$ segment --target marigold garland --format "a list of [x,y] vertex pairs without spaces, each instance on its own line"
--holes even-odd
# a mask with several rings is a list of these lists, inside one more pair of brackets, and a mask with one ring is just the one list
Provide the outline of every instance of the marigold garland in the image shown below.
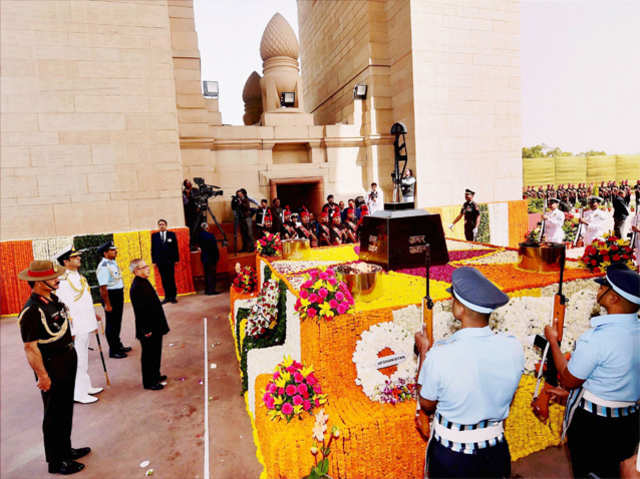
[[[323,392],[334,398],[325,408],[332,418],[339,418],[336,425],[341,429],[340,440],[332,444],[330,471],[336,477],[422,477],[425,444],[415,430],[413,419],[414,404],[411,400],[394,406],[371,402],[355,383],[356,369],[351,359],[357,338],[367,329],[376,324],[393,320],[393,311],[404,304],[419,304],[424,294],[425,282],[423,277],[392,272],[378,276],[380,292],[372,294],[368,302],[356,303],[356,312],[337,316],[331,322],[303,321],[300,329],[301,363],[314,364],[316,377],[323,383]],[[254,437],[265,468],[264,477],[298,478],[307,474],[313,463],[307,453],[309,432],[313,426],[313,419],[308,416],[299,421],[270,421],[263,393],[273,376],[263,375],[256,379],[256,409]],[[557,405],[551,405],[550,427],[539,422],[531,412],[530,402],[535,380],[532,376],[524,375],[517,393],[505,428],[513,461],[559,442],[559,430],[563,408]],[[541,296],[540,287],[553,284],[558,279],[553,275],[522,274],[511,264],[476,265],[485,275],[508,291],[510,296]],[[311,251],[306,260],[337,261],[331,251],[339,248],[320,248]],[[434,300],[448,298],[447,282],[431,281],[431,293]],[[573,269],[564,273],[567,280],[597,276],[583,269]],[[291,288],[286,276],[278,273],[267,266],[266,270],[280,278]],[[349,253],[344,261],[354,261]],[[496,252],[502,249],[488,246]]]

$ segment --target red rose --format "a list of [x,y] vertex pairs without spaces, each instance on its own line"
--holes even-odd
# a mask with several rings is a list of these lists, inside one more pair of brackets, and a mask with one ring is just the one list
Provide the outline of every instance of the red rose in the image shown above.
[[591,264],[595,266],[596,264],[597,266],[597,261],[593,259],[589,262],[591,262]]
[[600,273],[601,272],[600,268],[596,268],[598,267],[594,268],[592,272],[596,273]]
[[607,262],[610,261],[610,257],[607,255],[606,254],[603,258],[603,260]]
[[614,244],[615,245],[612,245],[610,249],[612,250],[610,251],[617,251],[619,249],[618,246]]
[[618,254],[614,254],[613,256],[613,260],[615,261],[619,261],[620,260],[620,256]]

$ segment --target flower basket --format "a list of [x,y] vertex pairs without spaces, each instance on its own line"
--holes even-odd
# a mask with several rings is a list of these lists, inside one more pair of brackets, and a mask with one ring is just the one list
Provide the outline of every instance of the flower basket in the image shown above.
[[612,234],[608,234],[601,240],[597,240],[585,248],[585,252],[581,258],[581,262],[591,271],[595,273],[601,272],[609,266],[615,264],[620,264],[625,265],[630,268],[633,268],[633,260],[635,256],[629,242],[618,238]]
[[282,249],[282,245],[279,234],[265,233],[265,235],[256,242],[256,248],[259,255],[266,256],[277,256],[281,253]]
[[311,414],[314,408],[326,403],[327,395],[322,393],[322,389],[315,376],[312,367],[305,367],[287,355],[282,362],[277,365],[272,378],[266,385],[263,400],[268,411],[268,417],[272,420],[286,419],[288,423],[294,417],[301,417],[304,412]]
[[255,269],[251,266],[246,266],[240,267],[240,265],[236,263],[236,275],[234,279],[232,284],[234,289],[238,292],[243,293],[254,293],[256,289],[257,285],[257,278]]
[[353,311],[354,301],[353,297],[348,287],[345,282],[339,281],[334,270],[330,268],[323,270],[313,270],[307,275],[308,279],[301,285],[300,296],[295,305],[295,309],[299,314],[301,319],[311,318],[316,319],[331,320],[336,316],[348,313]]

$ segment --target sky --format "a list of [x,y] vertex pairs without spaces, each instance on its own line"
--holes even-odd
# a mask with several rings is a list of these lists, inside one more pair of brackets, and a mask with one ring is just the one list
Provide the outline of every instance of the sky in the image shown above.
[[[528,146],[541,143],[575,153],[591,150],[603,150],[611,154],[640,153],[640,35],[640,0],[521,0],[521,80],[522,102],[522,144]],[[196,24],[202,61],[202,79],[219,81],[220,88],[220,109],[224,124],[241,125],[244,111],[242,92],[245,82],[252,71],[262,72],[262,61],[259,54],[260,39],[266,25],[275,12],[281,12],[298,35],[296,0],[194,0]]]

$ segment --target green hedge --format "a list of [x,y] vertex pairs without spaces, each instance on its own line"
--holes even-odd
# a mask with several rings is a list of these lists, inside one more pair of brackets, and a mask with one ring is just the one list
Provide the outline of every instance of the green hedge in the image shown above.
[[478,232],[476,240],[477,242],[488,243],[490,242],[489,214],[489,213],[487,204],[478,204],[481,215],[480,220],[478,227]]
[[92,235],[75,236],[73,239],[73,245],[78,250],[83,250],[82,261],[80,268],[80,273],[85,276],[91,289],[91,292],[94,303],[100,303],[101,299],[96,274],[97,267],[103,256],[98,253],[97,248],[104,243],[108,241],[113,241],[113,234],[96,234]]

